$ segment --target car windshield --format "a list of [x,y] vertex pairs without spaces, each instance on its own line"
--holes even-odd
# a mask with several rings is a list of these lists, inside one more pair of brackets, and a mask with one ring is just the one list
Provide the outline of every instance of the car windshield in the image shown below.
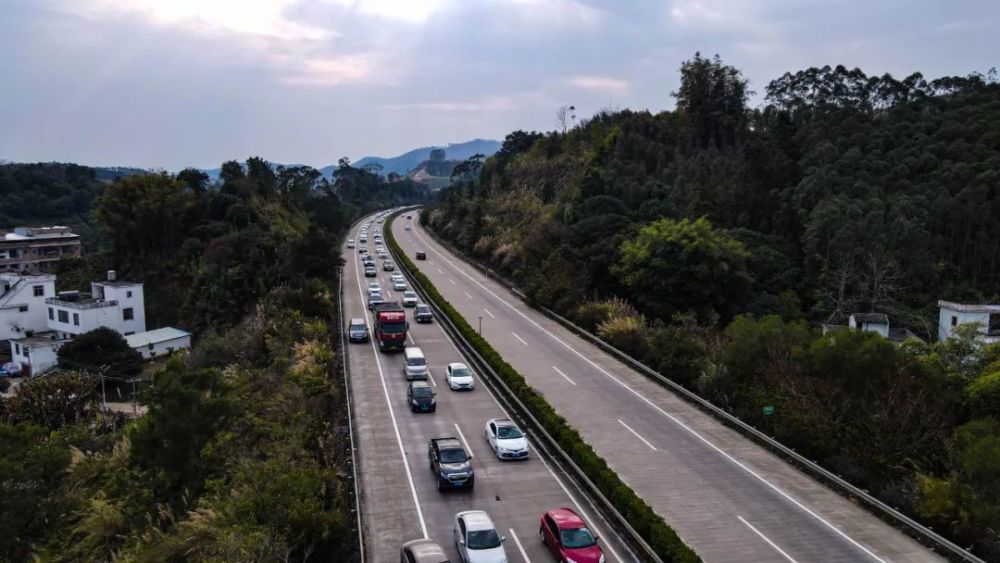
[[596,541],[590,531],[586,528],[577,528],[575,529],[567,529],[561,530],[562,543],[565,548],[582,548],[594,545]]
[[365,325],[362,323],[352,323],[350,326],[350,330],[355,331],[361,331],[365,329]]
[[416,309],[417,312],[422,313],[430,312],[429,306],[425,305],[418,305]]
[[469,531],[468,536],[467,545],[468,549],[476,550],[483,549],[490,549],[499,547],[501,543],[501,539],[496,530],[489,530]]
[[425,358],[419,357],[414,357],[416,358],[411,358],[407,360],[407,365],[414,366],[421,366],[426,364]]
[[452,368],[451,373],[453,377],[466,377],[470,375],[470,373],[468,369],[464,367]]
[[423,398],[430,397],[434,396],[432,390],[428,387],[414,387],[412,393],[413,396]]
[[500,426],[497,430],[497,434],[499,438],[504,439],[515,439],[523,437],[522,433],[517,427],[511,426]]
[[465,462],[467,458],[463,450],[459,449],[445,449],[440,452],[440,461],[443,463],[458,463]]
[[404,292],[404,297],[407,298],[415,298],[417,297],[415,293],[411,291],[406,291],[408,292]]
[[395,334],[404,333],[406,329],[406,322],[395,322],[393,323],[382,323],[381,328],[382,332],[389,334]]

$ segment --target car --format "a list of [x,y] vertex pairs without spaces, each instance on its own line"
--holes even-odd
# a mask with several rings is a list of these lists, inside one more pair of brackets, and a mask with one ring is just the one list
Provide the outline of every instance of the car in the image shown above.
[[379,282],[375,281],[373,282],[369,282],[367,287],[369,292],[373,291],[381,291],[381,287]]
[[362,263],[365,267],[369,266],[374,267],[375,265],[375,260],[369,256],[367,255],[362,259]]
[[388,253],[387,253],[383,251],[377,253],[378,258],[382,260],[387,260],[389,257]]
[[355,243],[354,239],[349,239],[347,243],[347,248],[351,249],[355,248]]
[[403,373],[407,380],[417,379],[426,380],[429,373],[427,361],[420,347],[408,346],[404,348],[404,364]]
[[418,304],[419,299],[416,293],[411,290],[403,291],[402,304],[405,307],[414,307]]
[[408,220],[412,219],[412,215],[408,214],[407,216],[406,214],[406,219]]
[[513,421],[505,418],[495,418],[487,421],[485,428],[485,435],[487,440],[497,457],[502,460],[507,459],[527,459],[529,455],[527,439],[524,434]]
[[474,389],[474,382],[472,372],[464,363],[454,362],[447,365],[445,371],[445,381],[451,390],[470,390]]
[[377,277],[377,271],[374,266],[365,266],[364,273],[365,277]]
[[370,292],[368,296],[369,309],[373,309],[373,303],[386,301],[381,292]]
[[503,545],[506,538],[500,534],[489,515],[483,510],[470,510],[456,513],[453,532],[455,544],[463,563],[507,563],[507,557]]
[[377,305],[384,303],[389,303],[389,301],[384,300],[381,296],[377,296],[379,297],[374,299],[369,299],[368,309],[374,313],[374,312]]
[[392,286],[394,291],[404,291],[407,289],[407,285],[405,281],[401,280],[394,280]]
[[360,318],[351,318],[348,329],[349,342],[367,342],[369,339],[369,332],[366,324],[364,320]]
[[363,235],[359,237],[359,242],[362,244],[366,244],[367,242],[367,237],[364,235]]
[[428,304],[418,303],[414,311],[414,318],[417,323],[429,323],[433,321],[433,314]]
[[472,465],[472,455],[466,451],[457,437],[448,437],[430,438],[428,452],[430,468],[436,477],[438,491],[457,488],[474,489],[475,475]]
[[390,275],[390,279],[393,281],[400,280],[405,281],[405,276],[401,273],[399,272],[395,272]]
[[548,511],[541,516],[539,535],[542,542],[559,561],[573,561],[579,563],[605,563],[605,558],[602,550],[598,543],[599,538],[592,533],[576,512],[569,508],[561,508]]
[[448,558],[441,546],[432,540],[428,539],[418,539],[404,543],[401,548],[400,553],[400,563],[449,563]]
[[359,247],[358,249],[358,253],[359,255],[363,255],[367,254],[367,248],[365,247]]
[[409,224],[407,224],[404,226],[404,230],[408,230],[407,231],[411,230],[411,228]]
[[433,390],[426,381],[413,381],[408,385],[407,392],[407,402],[413,412],[435,412],[436,406],[435,394]]
[[395,268],[394,264],[390,261],[383,261],[382,268],[385,271],[393,271],[396,269]]
[[416,251],[415,256],[417,260],[426,260],[426,253],[423,251]]

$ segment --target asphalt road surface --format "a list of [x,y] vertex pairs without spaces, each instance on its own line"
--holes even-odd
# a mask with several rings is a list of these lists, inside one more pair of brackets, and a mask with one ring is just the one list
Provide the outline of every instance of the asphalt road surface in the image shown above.
[[[419,324],[412,320],[413,309],[406,309],[410,330],[409,345],[419,346],[427,356],[432,381],[438,397],[436,413],[412,413],[405,400],[407,384],[402,372],[403,353],[379,353],[375,343],[349,344],[349,371],[359,463],[359,476],[368,561],[381,562],[398,561],[401,543],[426,536],[444,546],[452,561],[460,561],[452,539],[453,517],[458,512],[471,509],[486,510],[507,540],[504,545],[509,561],[547,562],[553,560],[537,536],[540,516],[547,510],[565,506],[574,508],[598,535],[609,562],[635,560],[585,498],[559,470],[539,457],[533,442],[529,444],[531,456],[527,461],[499,461],[483,436],[487,419],[507,416],[479,379],[473,392],[451,392],[444,381],[444,368],[449,362],[465,361],[437,323]],[[458,436],[473,454],[475,489],[439,492],[426,455],[429,438]],[[400,301],[402,295],[392,290],[389,273],[382,271],[380,259],[378,278],[364,278],[357,249],[344,249],[343,291],[346,322],[350,318],[364,318],[371,328],[371,318],[366,308],[368,282],[378,280],[387,299]],[[373,253],[376,246],[372,238],[381,225],[371,224],[367,248]],[[359,226],[350,235],[357,241]]]
[[475,327],[481,322],[483,336],[525,377],[640,496],[652,506],[706,561],[796,562],[942,561],[936,554],[693,406],[521,302],[512,292],[490,279],[434,241],[418,224],[418,211],[401,214],[392,224],[393,232],[402,249],[412,258],[417,250],[426,250],[428,260],[415,262],[450,303]]

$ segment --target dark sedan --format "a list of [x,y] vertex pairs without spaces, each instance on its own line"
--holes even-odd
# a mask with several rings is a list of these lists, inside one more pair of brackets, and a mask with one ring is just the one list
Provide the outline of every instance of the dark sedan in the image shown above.
[[369,334],[368,329],[363,319],[359,318],[352,318],[348,327],[349,341],[353,343],[356,342],[367,342],[369,339]]
[[435,394],[433,390],[426,381],[415,381],[408,384],[407,395],[407,400],[410,407],[413,412],[434,412],[436,409],[436,403]]

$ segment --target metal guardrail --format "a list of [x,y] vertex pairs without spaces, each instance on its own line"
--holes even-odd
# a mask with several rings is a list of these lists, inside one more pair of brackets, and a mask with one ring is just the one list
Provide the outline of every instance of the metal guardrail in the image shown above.
[[[411,286],[434,311],[435,318],[462,353],[473,363],[480,374],[493,391],[496,397],[504,403],[508,410],[517,413],[518,417],[529,422],[529,429],[536,437],[535,443],[556,454],[547,456],[554,461],[561,461],[565,474],[575,480],[582,490],[589,492],[602,505],[597,509],[602,512],[609,524],[615,527],[629,541],[642,552],[648,561],[663,563],[663,561],[600,490],[597,486],[559,445],[557,441],[514,393],[490,365],[466,339],[448,316],[430,296],[408,269],[405,262],[396,255],[394,245],[387,245],[398,267],[410,281]],[[405,209],[391,216],[387,224],[399,214],[408,210]]]
[[590,332],[549,309],[533,302],[510,282],[494,271],[476,262],[428,229],[424,229],[435,241],[518,296],[524,303],[544,314],[634,369],[658,382],[728,425],[734,428],[819,479],[850,499],[858,499],[874,514],[889,523],[932,550],[943,554],[954,560],[975,563],[987,563],[984,560],[873,496],[745,422],[609,344]]

